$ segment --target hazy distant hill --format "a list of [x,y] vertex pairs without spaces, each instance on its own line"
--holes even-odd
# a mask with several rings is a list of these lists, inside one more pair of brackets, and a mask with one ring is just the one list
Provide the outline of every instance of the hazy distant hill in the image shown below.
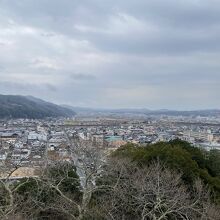
[[0,95],[0,118],[31,118],[38,119],[48,117],[70,117],[75,115],[75,112],[71,110],[61,106],[50,103],[34,97],[28,96],[6,95]]
[[151,110],[143,108],[137,109],[98,109],[90,108],[76,107],[65,105],[63,105],[63,106],[72,110],[78,114],[81,115],[127,115],[131,115],[154,116],[158,116],[162,115],[169,116],[190,116],[194,117],[199,116],[220,116],[220,110],[216,109],[204,110],[184,111],[170,110],[165,109],[157,110]]

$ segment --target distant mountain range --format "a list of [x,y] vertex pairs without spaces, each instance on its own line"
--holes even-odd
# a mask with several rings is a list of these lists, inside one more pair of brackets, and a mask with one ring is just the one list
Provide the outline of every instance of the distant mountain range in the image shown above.
[[199,116],[220,116],[220,110],[216,109],[210,110],[181,111],[163,109],[161,110],[151,110],[143,108],[141,109],[98,109],[92,108],[76,107],[65,105],[60,106],[31,96],[7,95],[0,95],[0,118],[27,118],[40,119],[48,117],[71,117],[76,114],[80,116],[132,116],[145,116],[158,116],[162,115],[169,116],[190,116],[194,117]]
[[52,103],[44,101],[40,99],[30,96],[7,95],[0,95],[0,118],[27,118],[40,119],[48,117],[70,117],[75,115],[75,112],[72,110]]
[[194,117],[199,116],[203,117],[212,116],[219,116],[220,118],[220,110],[216,109],[204,110],[182,111],[164,109],[158,110],[151,110],[143,108],[137,109],[98,109],[90,108],[76,107],[65,105],[63,105],[63,106],[72,110],[78,114],[79,115],[92,115],[96,116],[101,115],[122,115],[151,116],[158,116],[162,115],[167,116],[190,116]]

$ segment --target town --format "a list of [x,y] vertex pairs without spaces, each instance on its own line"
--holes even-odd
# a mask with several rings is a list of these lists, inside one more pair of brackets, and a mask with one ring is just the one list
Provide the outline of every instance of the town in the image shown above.
[[[19,178],[37,175],[35,171],[49,163],[60,161],[74,162],[74,164],[78,164],[85,156],[85,149],[92,145],[93,150],[102,155],[107,155],[121,146],[127,143],[132,143],[138,146],[177,139],[188,141],[196,147],[203,148],[206,150],[215,149],[220,149],[220,118],[216,117],[199,117],[167,116],[154,116],[145,118],[123,118],[101,117],[82,117],[38,120],[30,119],[21,119],[1,120],[0,127],[0,160],[1,166],[10,168],[16,167],[16,171],[9,178]],[[88,155],[87,161],[88,167],[92,167],[92,163]],[[2,172],[2,178],[6,175]]]

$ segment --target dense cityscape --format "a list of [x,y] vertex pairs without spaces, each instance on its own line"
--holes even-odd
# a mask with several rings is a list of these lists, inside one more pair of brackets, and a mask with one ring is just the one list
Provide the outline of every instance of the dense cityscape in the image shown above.
[[85,118],[80,117],[55,119],[36,120],[32,119],[21,119],[1,120],[0,129],[0,160],[2,165],[8,164],[21,167],[9,178],[20,178],[26,176],[36,175],[36,170],[47,163],[59,161],[73,161],[76,163],[80,158],[76,151],[76,141],[83,141],[88,143],[95,147],[97,151],[109,153],[128,143],[140,145],[153,144],[159,142],[165,142],[177,139],[188,141],[196,147],[208,150],[213,149],[220,149],[220,118],[216,117],[201,117],[165,116],[153,116],[145,119],[107,118],[101,117],[93,118],[89,117]]

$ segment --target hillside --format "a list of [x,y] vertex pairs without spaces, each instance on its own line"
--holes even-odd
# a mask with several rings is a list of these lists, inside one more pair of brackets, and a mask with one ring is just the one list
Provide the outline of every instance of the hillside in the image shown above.
[[49,117],[70,117],[75,115],[75,112],[71,110],[52,103],[47,102],[37,98],[29,96],[5,95],[0,95],[0,118],[28,118],[39,119]]

